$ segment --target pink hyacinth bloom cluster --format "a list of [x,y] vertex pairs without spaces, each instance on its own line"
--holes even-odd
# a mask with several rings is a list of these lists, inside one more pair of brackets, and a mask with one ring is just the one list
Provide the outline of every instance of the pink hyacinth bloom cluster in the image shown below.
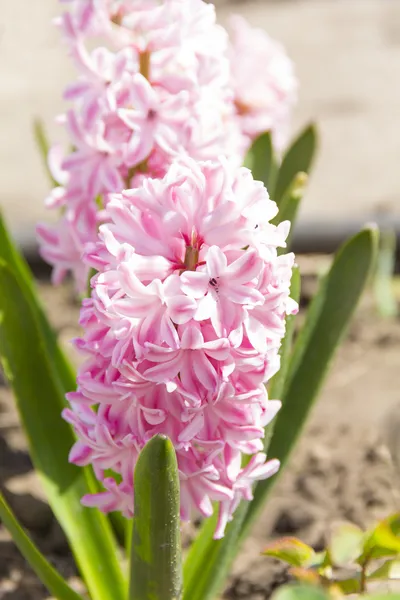
[[177,452],[181,491],[181,518],[187,521],[195,511],[206,517],[212,515],[214,502],[219,503],[219,519],[215,537],[220,538],[239,501],[252,498],[252,482],[273,475],[280,465],[276,459],[267,461],[263,449],[264,428],[280,407],[279,401],[269,399],[264,385],[279,368],[279,349],[285,328],[285,315],[296,312],[298,306],[288,297],[294,255],[278,255],[277,249],[284,247],[290,223],[270,224],[278,209],[261,183],[254,180],[247,168],[233,170],[226,160],[199,163],[186,157],[175,162],[161,179],[146,178],[139,187],[110,195],[97,241],[86,248],[85,261],[99,272],[91,279],[92,295],[83,302],[80,322],[85,332],[75,345],[86,358],[78,374],[78,390],[68,395],[70,407],[64,411],[64,418],[73,425],[78,437],[69,459],[78,465],[91,464],[105,491],[83,498],[84,503],[107,512],[118,510],[128,517],[132,515],[134,490],[133,473],[138,454],[148,440],[157,433],[168,435]]
[[236,117],[244,140],[245,148],[256,137],[266,131],[271,131],[275,148],[280,152],[287,142],[291,114],[297,98],[297,83],[292,62],[287,55],[282,45],[268,36],[262,29],[251,27],[247,21],[240,16],[236,15],[230,18],[230,44],[229,53],[231,72],[231,84],[235,94]]
[[214,7],[200,0],[68,0],[64,4],[67,9],[57,22],[79,74],[77,81],[67,87],[64,95],[70,107],[59,119],[66,127],[73,149],[64,154],[57,148],[53,148],[49,157],[50,169],[59,185],[53,189],[47,201],[48,208],[61,209],[62,217],[56,225],[39,225],[38,230],[42,256],[54,266],[53,281],[58,284],[69,270],[73,272],[80,292],[85,290],[88,272],[82,263],[81,256],[86,244],[95,241],[98,225],[104,220],[102,211],[108,200],[108,195],[136,185],[145,176],[162,177],[172,162],[181,156],[188,155],[196,159],[207,160],[222,154],[229,156],[233,162],[240,163],[241,158],[238,154],[240,136],[234,117],[233,95],[229,82],[229,61],[227,55],[227,35],[224,29],[216,24]]
[[238,17],[232,23],[232,41],[229,46],[226,30],[216,24],[214,7],[200,0],[60,0],[66,10],[56,21],[80,76],[66,88],[65,95],[69,108],[58,120],[66,127],[71,143],[68,152],[62,152],[60,147],[52,148],[49,157],[50,170],[58,183],[46,201],[48,208],[58,211],[60,219],[54,224],[40,224],[37,229],[42,257],[53,266],[53,283],[60,283],[68,272],[72,273],[79,291],[85,292],[89,271],[81,259],[86,246],[96,240],[98,227],[104,220],[108,195],[136,185],[145,177],[163,177],[171,163],[185,155],[200,160],[212,160],[224,154],[233,165],[240,166],[252,139],[267,129],[272,129],[277,149],[285,142],[296,86],[291,63],[280,46],[268,38],[262,31],[253,29]]

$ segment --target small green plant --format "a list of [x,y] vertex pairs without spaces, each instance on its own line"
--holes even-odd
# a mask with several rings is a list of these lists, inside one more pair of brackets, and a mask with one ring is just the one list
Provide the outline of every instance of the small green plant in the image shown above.
[[[284,537],[269,544],[263,551],[264,555],[282,560],[290,566],[289,573],[301,585],[280,590],[273,600],[315,600],[333,598],[341,598],[345,596],[359,597],[377,600],[386,598],[395,600],[400,598],[400,593],[385,595],[381,594],[371,595],[375,582],[389,583],[400,578],[400,514],[398,513],[384,519],[371,529],[366,531],[351,523],[346,522],[338,523],[332,526],[329,543],[326,549],[321,552],[316,552],[309,546],[295,537]],[[310,595],[303,595],[307,589]]]

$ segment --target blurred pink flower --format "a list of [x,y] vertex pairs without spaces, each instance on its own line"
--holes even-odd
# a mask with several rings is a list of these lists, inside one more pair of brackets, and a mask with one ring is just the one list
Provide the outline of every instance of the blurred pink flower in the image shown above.
[[[84,498],[84,503],[106,511],[119,510],[128,516],[132,515],[134,490],[133,471],[138,454],[146,442],[157,433],[168,435],[176,448],[181,484],[181,517],[188,520],[194,511],[209,517],[214,501],[221,505],[216,537],[222,537],[225,526],[241,499],[250,499],[253,481],[272,475],[278,468],[278,461],[265,461],[262,441],[265,426],[276,414],[281,403],[268,399],[264,385],[279,367],[279,345],[284,334],[286,314],[296,312],[297,306],[289,297],[289,286],[294,258],[292,254],[277,256],[277,246],[284,247],[288,228],[276,228],[268,222],[277,209],[262,184],[253,180],[247,168],[234,171],[225,160],[201,163],[187,158],[173,164],[162,179],[145,179],[140,187],[112,195],[105,207],[97,241],[84,254],[87,265],[95,265],[99,272],[91,280],[92,296],[83,303],[81,314],[84,336],[75,342],[77,349],[87,357],[78,374],[78,390],[68,395],[70,406],[63,415],[75,428],[78,440],[71,451],[70,460],[79,465],[91,464],[106,491]],[[246,467],[242,467],[242,454],[252,457]],[[110,479],[110,470],[116,474],[117,479]],[[265,234],[262,245],[259,230]]]
[[273,140],[278,152],[282,150],[287,141],[292,110],[297,98],[297,83],[292,62],[287,55],[283,46],[268,36],[262,29],[251,27],[243,17],[236,15],[230,18],[230,45],[229,52],[231,75],[231,84],[234,89],[237,120],[245,138],[252,140],[258,135],[266,131],[271,131],[273,135]]

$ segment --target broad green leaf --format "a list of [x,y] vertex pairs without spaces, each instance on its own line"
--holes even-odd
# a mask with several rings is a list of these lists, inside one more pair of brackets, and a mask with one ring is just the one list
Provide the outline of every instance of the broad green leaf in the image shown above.
[[[213,537],[217,521],[216,515],[204,521],[199,534],[189,551],[184,567],[184,600],[198,599],[203,600],[214,599],[216,593],[221,587],[238,550],[238,538],[241,533],[241,528],[247,512],[252,509],[252,503],[242,502],[234,515],[233,521],[228,524],[224,538],[220,540],[214,540]],[[269,394],[270,398],[280,398],[287,369],[295,323],[293,316],[287,316],[286,321],[286,334],[281,347],[281,369],[274,378]],[[300,273],[296,266],[293,270],[291,286],[291,296],[296,302],[300,299]],[[272,430],[272,422],[265,432],[265,445],[267,448]],[[201,585],[197,584],[201,579]]]
[[286,152],[284,156],[278,173],[276,185],[273,198],[277,203],[280,206],[286,192],[297,174],[301,172],[309,173],[311,169],[317,145],[317,133],[315,125],[311,124],[304,129],[299,135]]
[[284,196],[280,205],[279,212],[271,222],[276,225],[284,221],[290,221],[291,225],[289,234],[286,240],[287,248],[278,248],[278,254],[286,253],[291,244],[291,241],[298,212],[304,193],[308,178],[307,173],[300,172],[295,177]]
[[248,503],[242,502],[236,511],[233,520],[227,525],[224,537],[219,540],[214,540],[213,537],[217,522],[217,513],[205,521],[198,536],[190,548],[184,566],[184,593],[183,600],[215,600],[224,583],[227,572],[238,550],[238,540],[243,520],[248,509]]
[[329,549],[330,554],[333,564],[340,566],[344,566],[355,561],[361,554],[363,550],[363,545],[365,534],[359,527],[351,523],[338,523],[332,525]]
[[18,548],[35,573],[51,594],[59,600],[82,600],[81,596],[74,591],[51,565],[41,553],[21,526],[0,492],[0,520],[9,532]]
[[133,524],[133,520],[131,517],[130,519],[126,519],[125,528],[125,551],[126,555],[129,559],[131,555],[132,540]]
[[[330,270],[321,283],[320,288],[309,308],[306,320],[294,346],[282,398],[283,405],[276,418],[271,441],[268,450],[268,455],[281,461],[281,473],[303,428],[307,417],[321,387],[335,352],[344,334],[367,281],[376,250],[378,233],[375,229],[367,228],[354,236],[344,244],[338,252]],[[277,476],[257,483],[250,509],[243,526],[243,536],[277,480]]]
[[42,334],[37,312],[27,298],[26,285],[19,284],[19,279],[8,266],[0,261],[0,289],[4,291],[0,296],[0,353],[3,369],[13,389],[17,406],[28,441],[32,460],[43,482],[50,504],[68,539],[93,600],[120,599],[124,597],[125,585],[116,555],[116,547],[108,521],[98,510],[83,507],[79,501],[82,496],[95,490],[91,472],[68,463],[68,454],[75,440],[70,426],[61,419],[61,412],[64,405],[63,389],[56,377],[49,356],[46,341]]
[[39,150],[44,167],[49,180],[52,186],[56,186],[60,185],[53,177],[50,171],[48,164],[48,155],[50,147],[45,130],[44,125],[41,119],[35,119],[33,126],[34,137]]
[[309,546],[300,540],[294,537],[283,537],[283,538],[273,541],[265,547],[262,553],[264,555],[279,559],[295,567],[307,567],[312,563],[315,553],[312,547]]
[[386,561],[381,565],[377,568],[368,573],[367,578],[369,580],[381,580],[400,579],[400,559],[391,559]]
[[19,284],[36,315],[41,334],[45,342],[48,355],[55,375],[59,380],[64,393],[74,390],[76,386],[76,380],[74,371],[71,365],[60,348],[55,333],[50,325],[38,299],[34,284],[33,276],[26,262],[15,246],[11,239],[0,213],[0,259],[10,266],[11,269],[17,276]]
[[272,596],[271,600],[329,600],[328,594],[323,590],[313,586],[290,584],[278,589]]
[[180,600],[182,592],[182,575],[180,529],[180,501],[178,467],[174,448],[167,436],[157,435],[148,442],[140,453],[134,473],[135,488],[133,528],[130,569],[131,575],[129,600]]
[[250,169],[255,180],[262,181],[267,189],[271,198],[274,199],[273,194],[273,189],[276,176],[277,167],[273,147],[271,133],[269,132],[265,132],[256,138],[252,144],[244,160],[244,166]]
[[[64,396],[68,392],[74,390],[76,386],[76,375],[74,369],[62,350],[57,340],[57,336],[49,322],[37,295],[34,279],[27,263],[12,241],[0,212],[0,259],[10,266],[12,271],[18,275],[18,282],[30,303],[32,309],[36,314],[41,333],[46,345],[47,354],[54,371],[54,376],[59,382]],[[108,517],[119,539],[123,540],[124,534],[125,520],[120,513],[111,513]],[[100,487],[90,468],[86,468],[87,476],[90,481],[91,488],[95,491],[100,491]]]
[[400,537],[398,537],[399,520],[399,515],[395,514],[380,522],[366,537],[364,545],[363,553],[359,560],[360,564],[364,563],[366,560],[370,560],[374,558],[379,558],[400,555]]

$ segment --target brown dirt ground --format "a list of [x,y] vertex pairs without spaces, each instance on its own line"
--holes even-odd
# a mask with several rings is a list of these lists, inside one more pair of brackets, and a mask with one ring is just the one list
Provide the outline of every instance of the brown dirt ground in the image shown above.
[[[288,578],[285,567],[259,555],[263,547],[273,536],[296,535],[320,550],[324,546],[331,522],[346,519],[364,526],[400,507],[400,472],[394,468],[385,442],[390,438],[392,448],[400,437],[393,434],[400,422],[399,360],[400,338],[400,321],[378,319],[368,296],[362,302],[344,343],[339,351],[318,403],[313,412],[301,441],[293,454],[288,468],[279,480],[269,501],[236,561],[223,598],[256,600],[269,599],[273,589]],[[66,541],[45,500],[40,485],[33,471],[11,395],[4,385],[0,385],[0,485],[15,512],[44,553],[71,582],[76,589],[82,589]],[[6,531],[0,525],[0,599],[5,600],[44,600],[48,595],[13,545]],[[69,288],[54,289],[43,280],[40,284],[40,293],[63,343],[67,343],[76,333],[78,307]],[[323,267],[326,262],[300,257],[300,262],[306,274],[303,297],[305,304],[315,288],[315,272]]]

